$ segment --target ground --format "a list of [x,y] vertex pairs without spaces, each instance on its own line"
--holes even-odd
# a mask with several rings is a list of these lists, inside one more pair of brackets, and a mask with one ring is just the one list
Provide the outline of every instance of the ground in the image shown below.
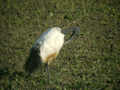
[[[74,90],[119,90],[120,86],[120,27],[120,9],[119,0],[58,0],[5,0],[1,0],[0,3],[0,90],[32,90],[36,89],[37,90],[41,90],[50,88],[52,90],[69,90],[67,89]],[[50,83],[48,86],[47,74],[44,69],[42,72],[39,69],[33,72],[31,76],[27,77],[27,73],[24,68],[27,59],[29,55],[30,49],[35,41],[46,29],[50,27],[54,27],[55,26],[61,27],[62,29],[67,28],[74,26],[80,26],[80,33],[75,37],[73,41],[63,47],[58,56],[52,63],[49,67],[50,67],[50,72],[51,76],[50,79]]]

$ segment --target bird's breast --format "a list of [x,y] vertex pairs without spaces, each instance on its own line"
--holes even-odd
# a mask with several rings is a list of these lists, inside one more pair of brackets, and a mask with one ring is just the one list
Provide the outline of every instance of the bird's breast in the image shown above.
[[50,54],[43,60],[43,63],[47,63],[50,64],[52,60],[54,60],[57,56],[57,52]]

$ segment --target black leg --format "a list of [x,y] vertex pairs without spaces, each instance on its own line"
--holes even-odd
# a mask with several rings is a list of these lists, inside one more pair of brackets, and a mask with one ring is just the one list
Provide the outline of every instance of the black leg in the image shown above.
[[48,85],[50,80],[49,68],[48,64],[47,63],[47,67],[48,79]]

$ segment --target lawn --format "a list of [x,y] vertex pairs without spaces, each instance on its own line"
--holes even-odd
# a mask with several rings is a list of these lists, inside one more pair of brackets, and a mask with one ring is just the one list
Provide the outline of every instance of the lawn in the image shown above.
[[[120,90],[120,4],[120,0],[58,0],[1,0],[0,3],[0,90],[47,90],[45,89],[54,90]],[[57,58],[51,63],[50,68],[50,84],[48,84],[47,76],[47,72],[45,71],[44,64],[41,72],[41,68],[36,69],[31,75],[32,76],[27,76],[25,69],[26,62],[30,52],[30,49],[35,41],[46,29],[50,27],[54,27],[55,26],[61,27],[62,29],[71,27],[76,26],[80,27],[80,32],[70,43],[65,45],[60,52]]]

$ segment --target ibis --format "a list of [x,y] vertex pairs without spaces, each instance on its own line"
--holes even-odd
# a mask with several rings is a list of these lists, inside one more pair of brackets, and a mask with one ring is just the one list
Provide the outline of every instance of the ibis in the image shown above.
[[[61,49],[63,46],[64,45],[70,42],[73,38],[78,32],[79,31],[80,31],[79,27],[73,27],[66,29],[62,30],[61,28],[57,27],[53,27],[48,29],[44,32],[43,32],[33,45],[30,51],[31,53],[29,57],[30,60],[32,56],[34,62],[35,59],[39,59],[39,60],[43,65],[43,62],[46,66],[46,68],[48,75],[48,83],[49,81],[50,76],[49,73],[49,68],[50,62],[51,64],[54,59],[55,61],[55,59],[59,53]],[[65,40],[65,36],[70,32],[71,32],[71,35],[67,38],[69,39]],[[38,62],[34,64],[37,64],[33,66],[36,66],[38,64],[38,63]],[[32,66],[31,68],[33,68]]]

